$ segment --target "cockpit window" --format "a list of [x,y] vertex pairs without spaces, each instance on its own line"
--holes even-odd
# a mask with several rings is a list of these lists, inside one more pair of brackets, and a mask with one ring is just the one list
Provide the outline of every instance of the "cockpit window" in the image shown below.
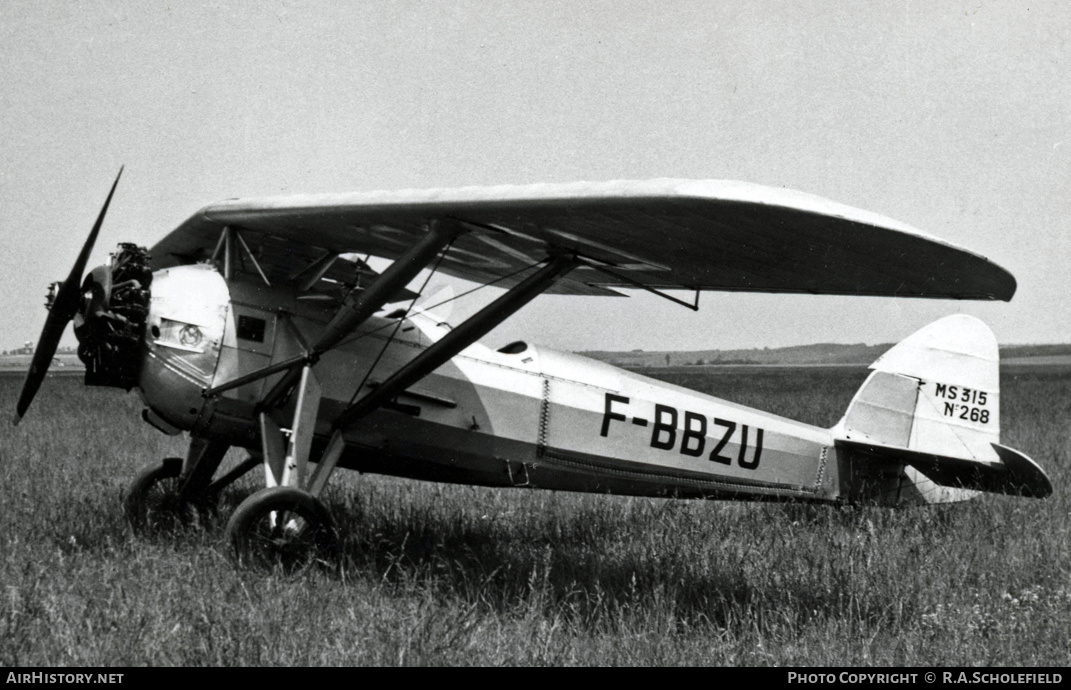
[[265,320],[245,315],[239,315],[237,326],[237,338],[258,342],[263,342],[265,337],[265,330],[266,324]]

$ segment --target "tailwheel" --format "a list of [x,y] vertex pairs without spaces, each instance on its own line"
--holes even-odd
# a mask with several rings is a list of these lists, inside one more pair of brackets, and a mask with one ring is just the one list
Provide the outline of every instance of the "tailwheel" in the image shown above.
[[232,514],[225,531],[239,565],[262,570],[280,569],[287,574],[303,571],[315,563],[332,563],[337,545],[337,534],[332,517],[321,501],[308,492],[292,487],[278,486],[263,489],[245,499]]
[[182,458],[165,458],[161,464],[147,466],[136,477],[124,499],[124,513],[135,530],[147,532],[174,529],[188,522],[190,506],[180,498],[180,489],[182,485],[181,474],[183,463]]

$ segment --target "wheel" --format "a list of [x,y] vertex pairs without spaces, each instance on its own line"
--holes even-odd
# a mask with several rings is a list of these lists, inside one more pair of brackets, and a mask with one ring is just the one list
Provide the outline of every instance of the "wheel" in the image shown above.
[[181,458],[167,458],[159,465],[152,465],[144,468],[134,480],[124,500],[124,511],[129,522],[137,531],[153,531],[172,529],[186,522],[188,506],[178,498],[181,485],[180,477],[183,463]]
[[294,487],[270,487],[259,491],[245,499],[232,515],[225,530],[238,565],[263,570],[279,569],[288,574],[300,572],[315,563],[328,564],[334,559],[337,537],[333,519],[324,505],[315,496]]

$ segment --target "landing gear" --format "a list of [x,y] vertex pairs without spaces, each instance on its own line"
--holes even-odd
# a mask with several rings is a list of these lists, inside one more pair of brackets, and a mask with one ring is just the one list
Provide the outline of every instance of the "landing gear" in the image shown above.
[[124,498],[124,512],[131,525],[139,532],[167,531],[198,523],[216,506],[221,491],[261,463],[260,457],[250,457],[213,482],[211,478],[227,450],[227,446],[195,438],[192,442],[187,458],[165,458],[161,464],[147,466],[138,474]]
[[311,366],[307,365],[301,371],[294,396],[296,402],[289,436],[284,435],[276,421],[266,412],[260,412],[261,440],[261,456],[268,487],[246,498],[233,513],[226,528],[226,535],[239,565],[264,570],[279,568],[288,573],[300,572],[313,564],[334,562],[337,535],[332,517],[318,497],[346,446],[340,431],[333,433],[313,470],[309,462],[320,399],[320,386]]
[[315,563],[332,563],[337,549],[337,533],[331,515],[321,501],[306,491],[290,486],[278,486],[263,489],[244,500],[230,518],[226,530],[227,541],[232,545],[235,557],[239,565],[262,570],[280,569],[289,574],[301,572]]
[[185,523],[189,506],[180,496],[182,463],[182,458],[165,458],[161,464],[147,466],[136,477],[124,499],[124,511],[128,521],[138,531],[152,531],[173,529]]

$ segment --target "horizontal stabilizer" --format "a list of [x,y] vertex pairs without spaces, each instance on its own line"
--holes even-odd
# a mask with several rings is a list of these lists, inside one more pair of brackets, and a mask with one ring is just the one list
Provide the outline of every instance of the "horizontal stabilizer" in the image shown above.
[[953,458],[895,447],[843,440],[837,440],[837,447],[862,454],[878,461],[886,460],[898,462],[913,467],[932,481],[943,486],[1026,497],[1044,498],[1052,494],[1053,489],[1050,480],[1041,468],[1029,458],[1015,450],[993,442],[992,446],[1000,462],[983,462]]

